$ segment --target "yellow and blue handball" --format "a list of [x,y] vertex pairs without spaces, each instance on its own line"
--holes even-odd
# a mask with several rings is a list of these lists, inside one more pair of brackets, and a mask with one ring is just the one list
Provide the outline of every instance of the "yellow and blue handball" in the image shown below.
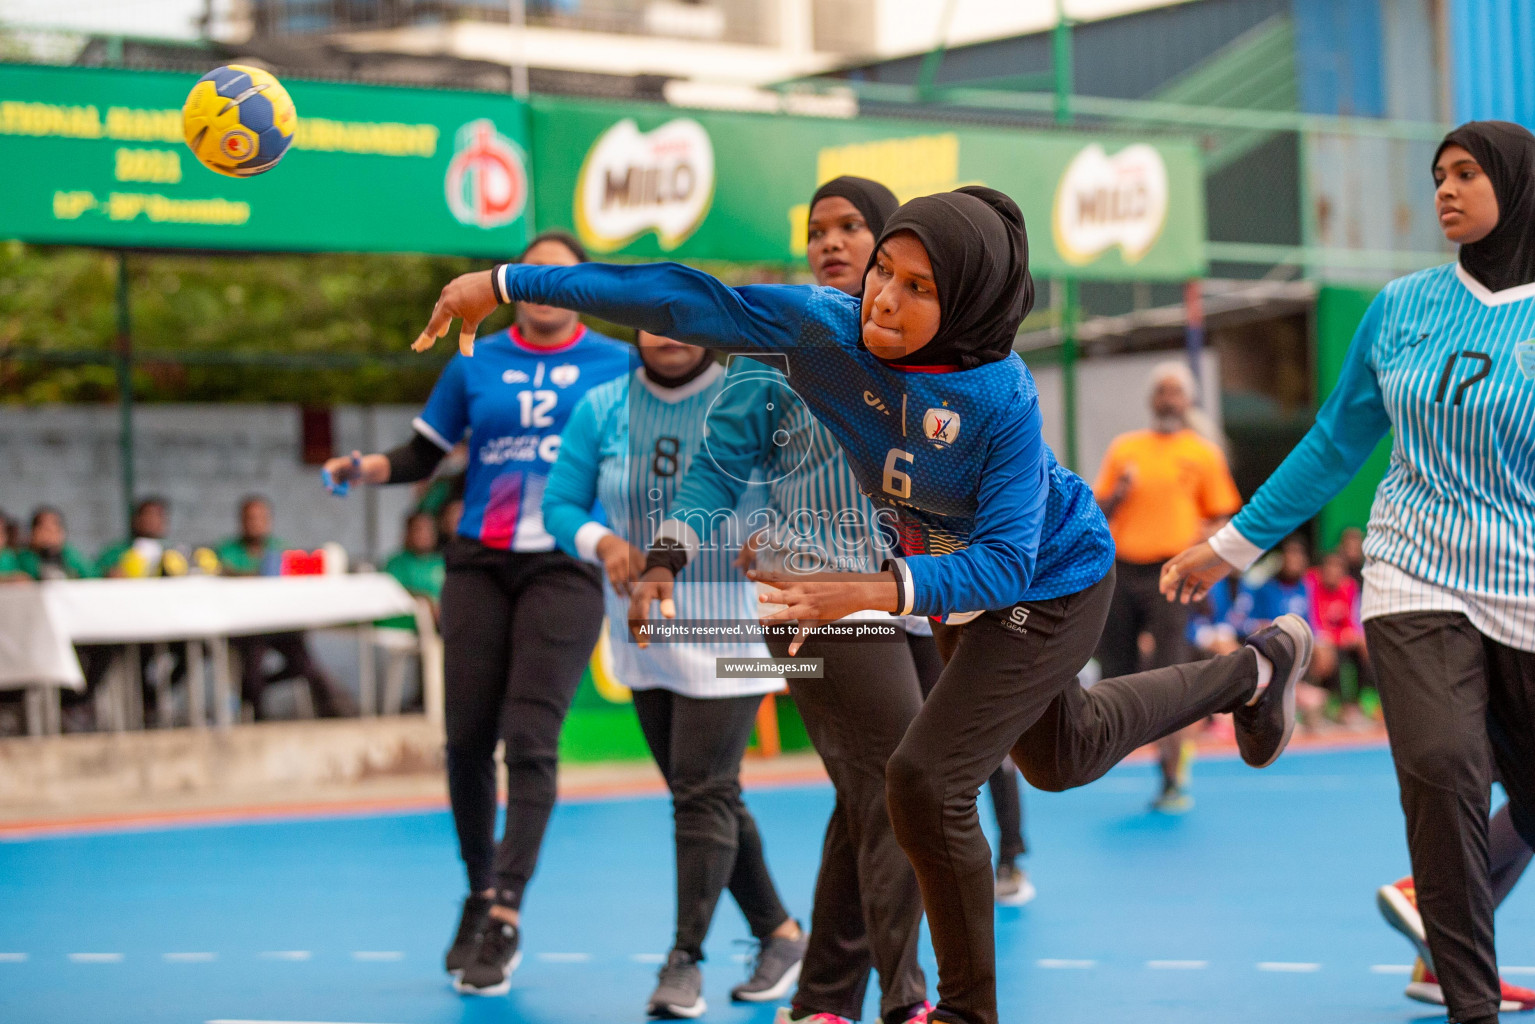
[[239,177],[255,176],[273,168],[286,153],[296,132],[297,116],[293,102],[282,84],[266,70],[244,65],[228,65],[211,70],[194,85],[182,109],[185,140],[201,164],[220,174]]

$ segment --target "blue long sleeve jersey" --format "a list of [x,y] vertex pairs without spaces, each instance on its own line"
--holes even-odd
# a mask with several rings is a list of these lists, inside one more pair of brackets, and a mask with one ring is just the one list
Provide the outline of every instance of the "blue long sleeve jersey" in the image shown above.
[[1259,548],[1269,548],[1314,514],[1353,477],[1388,430],[1395,427],[1389,467],[1372,504],[1364,554],[1438,586],[1473,594],[1526,598],[1535,590],[1535,339],[1535,285],[1490,293],[1454,263],[1393,280],[1373,301],[1355,335],[1339,379],[1308,433],[1230,525]]
[[1074,593],[1100,580],[1111,568],[1114,548],[1105,521],[1085,481],[1061,467],[1043,440],[1037,392],[1031,374],[1016,356],[951,374],[906,372],[885,365],[860,347],[859,301],[832,288],[765,284],[731,289],[709,275],[673,263],[632,266],[588,264],[570,267],[503,265],[495,270],[507,298],[559,305],[702,346],[787,353],[789,379],[815,415],[841,444],[864,492],[876,506],[892,509],[903,558],[894,560],[901,591],[899,614],[975,613]]

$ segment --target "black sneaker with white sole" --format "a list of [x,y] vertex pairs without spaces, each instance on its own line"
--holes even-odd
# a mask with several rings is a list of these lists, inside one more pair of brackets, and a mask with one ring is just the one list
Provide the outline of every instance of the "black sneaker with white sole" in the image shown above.
[[505,994],[510,988],[510,978],[521,962],[520,935],[518,927],[487,914],[476,936],[470,959],[453,984],[459,994],[489,996]]
[[1309,666],[1314,646],[1313,632],[1305,620],[1295,614],[1285,614],[1246,641],[1273,664],[1273,676],[1255,703],[1239,706],[1233,713],[1235,736],[1241,757],[1251,766],[1261,768],[1272,764],[1288,744],[1295,726],[1296,688]]
[[455,935],[446,953],[444,965],[447,972],[456,976],[468,965],[473,953],[474,941],[492,903],[491,898],[472,892],[464,901]]
[[673,949],[659,973],[657,986],[649,998],[646,1011],[652,1018],[671,1019],[689,1019],[698,1017],[706,1011],[706,1004],[701,992],[702,986],[701,970],[692,955],[680,949]]
[[761,941],[752,973],[748,980],[732,989],[731,994],[732,1000],[738,1002],[774,1002],[785,998],[799,978],[802,962],[808,947],[808,934],[801,930],[800,937],[792,939],[771,936]]

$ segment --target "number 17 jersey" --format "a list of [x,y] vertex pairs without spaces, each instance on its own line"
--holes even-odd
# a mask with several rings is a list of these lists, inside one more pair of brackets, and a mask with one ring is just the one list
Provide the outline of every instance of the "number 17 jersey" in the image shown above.
[[421,414],[412,423],[417,431],[446,451],[467,434],[468,460],[459,535],[496,549],[529,552],[554,551],[555,540],[544,528],[541,509],[546,478],[559,452],[560,435],[578,401],[593,387],[628,373],[635,364],[633,347],[580,327],[567,343],[548,349],[528,346],[514,327],[476,341],[474,357],[454,356],[445,368]]

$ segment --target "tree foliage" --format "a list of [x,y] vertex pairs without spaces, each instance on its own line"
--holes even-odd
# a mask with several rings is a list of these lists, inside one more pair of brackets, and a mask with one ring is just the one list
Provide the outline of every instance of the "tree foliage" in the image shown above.
[[[133,347],[140,358],[133,380],[136,399],[151,401],[271,401],[321,405],[348,402],[415,402],[424,399],[450,350],[419,356],[419,367],[400,366],[443,284],[453,276],[483,265],[467,259],[417,255],[326,254],[304,255],[179,255],[135,253],[128,255]],[[0,401],[27,403],[104,401],[116,398],[116,371],[111,361],[116,337],[117,253],[70,247],[38,247],[0,242]],[[339,358],[359,364],[331,370],[314,365]],[[484,329],[500,329],[510,320],[509,311],[501,311]],[[273,357],[293,357],[297,365],[272,365]],[[154,359],[170,354],[177,362]]]

